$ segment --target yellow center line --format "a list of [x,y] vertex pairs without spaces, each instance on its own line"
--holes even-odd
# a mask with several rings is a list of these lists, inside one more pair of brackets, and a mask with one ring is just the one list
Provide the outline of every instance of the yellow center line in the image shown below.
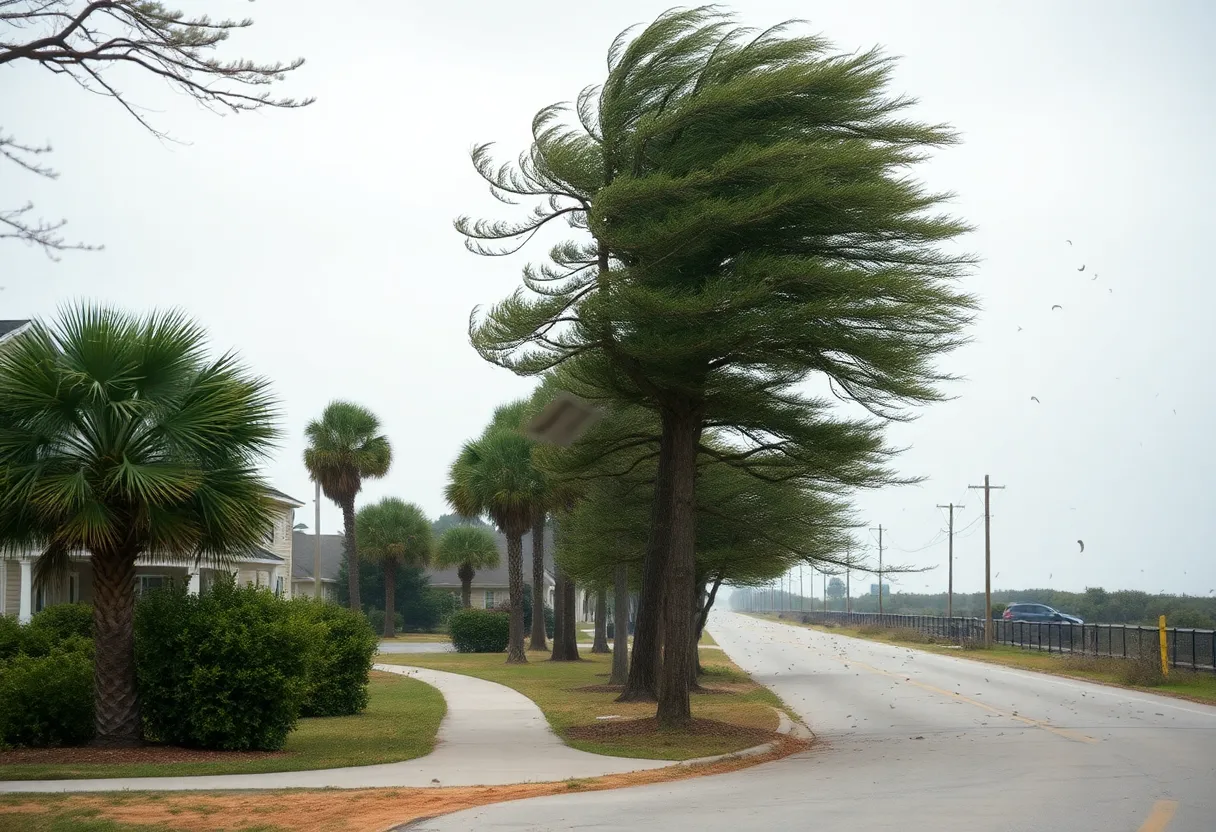
[[1165,832],[1175,813],[1178,805],[1176,801],[1168,800],[1157,800],[1154,805],[1149,815],[1139,828],[1138,832]]
[[877,674],[885,675],[927,691],[938,694],[952,700],[962,701],[996,715],[1010,718],[1030,726],[1038,728],[1070,740],[1087,743],[1098,743],[1097,739],[1075,731],[1057,727],[1044,720],[1038,720],[1018,714],[1008,713],[1002,710],[964,695],[911,679],[905,676],[881,669],[856,660],[829,656],[834,660],[843,664],[857,665]]

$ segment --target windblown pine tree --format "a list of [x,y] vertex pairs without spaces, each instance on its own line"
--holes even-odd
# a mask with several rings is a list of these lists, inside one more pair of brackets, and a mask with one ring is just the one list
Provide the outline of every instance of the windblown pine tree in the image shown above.
[[[610,48],[608,77],[576,99],[577,126],[564,124],[562,106],[547,107],[534,119],[533,144],[517,165],[494,166],[487,145],[474,150],[474,163],[495,194],[510,201],[535,196],[541,205],[523,222],[457,220],[473,250],[495,254],[520,248],[544,225],[560,217],[588,235],[554,247],[548,264],[524,272],[524,287],[472,325],[471,340],[485,358],[522,374],[537,374],[577,358],[580,372],[619,401],[653,409],[661,427],[651,534],[646,555],[631,678],[652,666],[659,609],[668,643],[687,643],[695,626],[687,600],[695,593],[695,480],[703,430],[712,424],[741,449],[724,458],[765,451],[796,456],[815,450],[782,429],[790,412],[806,404],[792,391],[812,374],[827,375],[837,395],[858,402],[880,418],[909,418],[909,406],[939,400],[942,380],[934,359],[960,344],[975,303],[954,286],[973,259],[942,247],[967,230],[966,224],[938,213],[947,195],[929,191],[909,176],[909,167],[956,138],[946,126],[919,124],[904,115],[915,100],[887,93],[893,62],[879,50],[840,56],[819,36],[787,36],[788,24],[758,32],[740,28],[711,6],[665,13],[631,40],[622,34]],[[663,662],[658,714],[661,724],[679,727],[690,720],[687,653],[674,650]]]

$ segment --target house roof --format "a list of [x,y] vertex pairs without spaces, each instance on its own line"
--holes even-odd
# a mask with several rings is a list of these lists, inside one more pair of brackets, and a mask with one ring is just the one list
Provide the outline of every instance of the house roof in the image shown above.
[[[504,587],[509,585],[507,570],[507,544],[505,535],[496,532],[495,536],[499,555],[499,564],[496,568],[477,571],[472,583],[473,587],[487,586],[494,587]],[[456,567],[447,569],[427,569],[431,586],[447,588],[461,586]],[[524,583],[530,583],[532,578],[532,536],[530,532],[522,536]],[[553,561],[553,535],[551,527],[546,527],[544,535],[545,553],[544,561],[547,580],[551,582],[554,570]]]
[[304,503],[276,489],[268,487],[266,490],[269,496],[274,499],[287,504],[293,507],[302,507]]
[[[292,580],[314,580],[316,535],[295,530],[292,535]],[[344,535],[321,534],[321,576],[323,581],[336,581],[344,550]]]
[[[315,556],[316,536],[311,533],[293,532],[292,543],[292,580],[314,580],[313,569]],[[336,581],[344,552],[344,536],[339,534],[321,534],[322,581]],[[506,558],[506,537],[496,532],[496,541],[499,552],[499,566],[492,569],[479,570],[474,578],[473,586],[503,587],[508,585]],[[430,568],[425,571],[432,586],[447,588],[461,586],[455,569],[438,569]],[[545,569],[548,580],[552,582],[553,566],[553,540],[552,529],[546,528],[544,537],[545,547]],[[531,533],[523,536],[523,565],[525,582],[531,582],[532,556]]]
[[20,320],[0,320],[0,341],[4,340],[16,334],[30,324],[30,320],[26,319]]

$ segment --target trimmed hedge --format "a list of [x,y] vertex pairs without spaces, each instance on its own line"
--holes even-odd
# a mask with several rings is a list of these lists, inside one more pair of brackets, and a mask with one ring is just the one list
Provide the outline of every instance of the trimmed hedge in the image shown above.
[[12,656],[0,665],[0,747],[40,747],[83,744],[94,736],[93,686],[93,662],[90,650],[91,644],[75,636],[45,655],[35,656],[20,654]]
[[171,587],[146,594],[135,607],[136,661],[146,738],[184,746],[221,750],[279,750],[295,726],[309,691],[309,673],[315,654],[325,640],[325,626],[294,614],[291,606],[264,589],[235,586],[231,579],[216,582],[209,591],[195,597],[183,587]]
[[379,638],[363,615],[338,605],[309,598],[301,598],[290,602],[293,615],[313,631],[313,648],[309,657],[306,694],[301,707],[301,716],[326,716],[353,715],[365,709],[368,703],[368,682],[373,658],[378,648]]
[[93,610],[91,605],[80,603],[65,604],[51,605],[35,614],[30,621],[30,628],[47,632],[56,640],[66,639],[74,635],[85,639],[92,639],[94,631]]
[[458,652],[469,653],[490,653],[505,652],[509,638],[509,615],[499,611],[469,608],[459,610],[452,615],[449,621],[449,630],[452,643]]

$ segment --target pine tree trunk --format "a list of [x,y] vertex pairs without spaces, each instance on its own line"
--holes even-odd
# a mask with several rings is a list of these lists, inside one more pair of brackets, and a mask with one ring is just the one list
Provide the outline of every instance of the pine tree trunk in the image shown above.
[[466,563],[461,564],[458,568],[457,575],[461,583],[461,604],[464,609],[470,608],[471,604],[471,583],[475,576],[475,571],[470,564]]
[[509,628],[509,635],[507,663],[527,663],[524,646],[523,583],[522,549],[522,533],[514,531],[508,534]]
[[356,540],[354,498],[352,496],[342,500],[342,509],[344,524],[344,532],[347,560],[349,596],[349,608],[357,612],[361,611],[359,563]]
[[628,568],[626,564],[622,563],[616,566],[614,573],[614,624],[612,668],[609,683],[615,685],[623,685],[628,675],[628,629],[629,613]]
[[132,747],[141,744],[142,732],[134,655],[135,553],[93,553],[91,559],[93,575],[93,617],[95,630],[94,691],[95,735],[91,745],[105,747]]
[[606,588],[601,587],[596,594],[595,619],[593,645],[591,649],[591,653],[609,653],[610,649],[608,645],[606,634],[607,604],[607,592]]
[[668,443],[660,442],[650,532],[644,557],[629,671],[624,690],[617,701],[656,701],[658,697],[658,668],[660,664],[659,633],[663,607],[664,579],[667,565],[671,483],[671,450]]
[[552,643],[551,661],[564,661],[565,623],[564,589],[566,578],[561,568],[559,564],[555,568],[555,588],[554,607],[555,628]]
[[545,517],[543,513],[534,522],[532,530],[532,623],[529,650],[547,650],[544,609],[544,539]]
[[702,423],[697,414],[664,412],[662,443],[671,445],[671,480],[669,566],[670,581],[666,590],[665,643],[670,649],[664,650],[657,715],[660,727],[680,729],[689,726],[692,721],[688,679],[695,678],[695,667],[690,667],[689,649],[694,631],[692,599],[696,590],[695,561],[695,486],[697,455]]
[[563,659],[567,661],[580,661],[577,643],[578,633],[578,620],[575,582],[567,576],[564,587],[564,631]]
[[384,565],[385,609],[384,638],[391,638],[395,637],[395,597],[397,564],[395,560],[385,560]]

